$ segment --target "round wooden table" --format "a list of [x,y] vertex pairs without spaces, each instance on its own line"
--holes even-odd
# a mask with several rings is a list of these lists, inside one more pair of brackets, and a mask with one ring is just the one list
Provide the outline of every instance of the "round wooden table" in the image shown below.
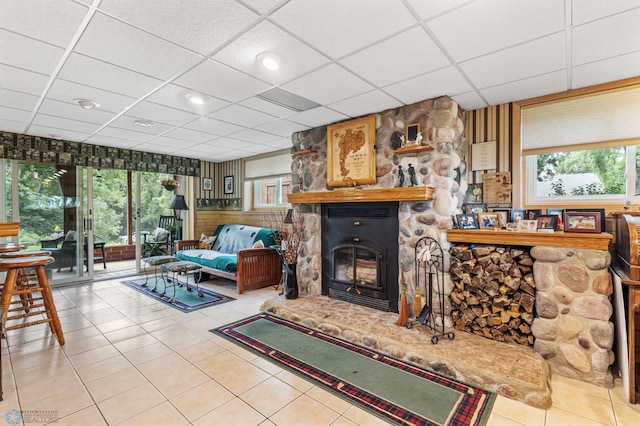
[[3,243],[1,244],[0,245],[0,253],[13,252],[23,250],[27,248],[27,246],[23,244],[9,243]]

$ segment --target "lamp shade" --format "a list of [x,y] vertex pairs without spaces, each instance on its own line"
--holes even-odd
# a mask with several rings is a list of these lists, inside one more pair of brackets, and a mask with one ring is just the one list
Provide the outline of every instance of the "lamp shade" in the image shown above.
[[189,210],[185,200],[184,195],[175,195],[170,205],[169,204],[169,209],[176,210]]

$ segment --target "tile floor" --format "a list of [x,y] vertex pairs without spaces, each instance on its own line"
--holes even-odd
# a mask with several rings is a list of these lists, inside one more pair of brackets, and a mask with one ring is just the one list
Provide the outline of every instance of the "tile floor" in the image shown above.
[[[209,286],[216,291],[236,297],[235,301],[187,314],[155,301],[118,283],[115,279],[70,287],[55,288],[54,295],[66,339],[65,347],[60,347],[44,325],[8,331],[7,340],[2,342],[2,361],[4,401],[0,402],[0,413],[9,423],[14,410],[22,410],[23,425],[46,424],[50,419],[61,425],[379,425],[385,422],[282,369],[210,333],[209,329],[257,313],[263,300],[277,295],[270,287],[236,295],[232,283],[221,281]],[[545,412],[499,396],[491,415],[488,425],[606,425],[629,426],[640,424],[640,407],[627,403],[619,381],[614,389],[609,390],[557,376],[553,376],[553,407]]]

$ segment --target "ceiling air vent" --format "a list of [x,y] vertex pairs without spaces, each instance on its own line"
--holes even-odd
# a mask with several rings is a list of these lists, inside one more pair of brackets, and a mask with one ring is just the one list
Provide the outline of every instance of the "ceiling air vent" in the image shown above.
[[305,111],[320,106],[320,104],[294,94],[285,90],[276,87],[256,95],[257,98],[267,101],[292,110],[299,112]]

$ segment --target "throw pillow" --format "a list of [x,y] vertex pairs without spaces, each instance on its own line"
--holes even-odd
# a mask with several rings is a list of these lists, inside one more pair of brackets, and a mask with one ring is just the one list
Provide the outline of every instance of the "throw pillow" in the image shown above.
[[197,249],[203,249],[210,250],[213,245],[217,237],[215,236],[208,237],[207,235],[203,233],[200,238],[196,246]]
[[262,240],[258,240],[253,244],[252,248],[264,248],[264,244]]
[[155,241],[161,241],[166,240],[166,239],[169,235],[169,231],[163,228],[157,228],[155,232],[155,236],[154,237]]

